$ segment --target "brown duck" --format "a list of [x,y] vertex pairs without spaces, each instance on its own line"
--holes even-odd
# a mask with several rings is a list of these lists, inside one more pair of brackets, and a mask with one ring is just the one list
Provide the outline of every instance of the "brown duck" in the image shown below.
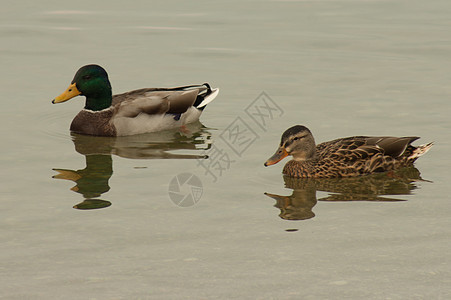
[[291,177],[308,177],[325,178],[358,176],[373,173],[390,171],[404,167],[411,166],[417,158],[426,153],[432,146],[433,142],[416,147],[410,144],[420,137],[380,137],[358,136],[342,138],[316,145],[313,135],[307,127],[300,125],[296,125],[285,131],[282,136],[280,146],[274,155],[263,164],[267,166],[275,164],[287,156],[292,155],[293,159],[286,164],[282,173]]

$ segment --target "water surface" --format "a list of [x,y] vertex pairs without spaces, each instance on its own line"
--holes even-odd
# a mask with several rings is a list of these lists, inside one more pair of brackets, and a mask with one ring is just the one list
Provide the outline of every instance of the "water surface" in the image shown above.
[[[1,137],[0,288],[4,299],[119,299],[176,298],[323,299],[448,299],[451,295],[449,182],[451,66],[451,3],[447,1],[336,1],[169,1],[103,2],[82,1],[72,2],[14,2],[2,8],[0,26],[0,78],[2,94]],[[200,124],[190,130],[123,138],[92,138],[69,134],[69,123],[83,105],[81,97],[56,106],[49,101],[65,89],[79,66],[94,62],[107,68],[115,93],[143,87],[159,87],[208,82],[221,88],[219,97],[205,110]],[[296,123],[310,127],[317,142],[353,135],[421,136],[419,143],[436,142],[431,151],[419,160],[407,176],[373,178],[343,182],[300,182],[287,184],[281,173],[283,163],[264,169],[263,163],[277,147],[282,131]],[[189,208],[174,205],[168,192],[171,181],[182,172],[196,175],[202,183],[201,199]],[[278,105],[276,113],[263,124],[251,113],[264,99]],[[230,127],[248,126],[246,141],[231,148]],[[213,150],[220,153],[226,168],[214,175],[207,171]]]

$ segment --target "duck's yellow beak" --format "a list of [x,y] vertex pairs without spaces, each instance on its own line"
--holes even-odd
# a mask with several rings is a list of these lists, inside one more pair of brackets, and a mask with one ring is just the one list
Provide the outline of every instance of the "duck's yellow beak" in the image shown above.
[[53,104],[58,103],[64,102],[72,98],[81,94],[81,92],[77,89],[76,84],[77,83],[73,83],[60,95],[54,99],[52,101]]
[[269,166],[277,163],[287,156],[288,156],[288,153],[284,147],[279,147],[273,156],[270,157],[264,164],[265,166]]

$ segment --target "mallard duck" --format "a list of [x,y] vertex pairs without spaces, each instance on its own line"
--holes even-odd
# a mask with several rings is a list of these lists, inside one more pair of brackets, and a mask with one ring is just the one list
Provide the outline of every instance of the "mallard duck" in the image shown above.
[[325,178],[358,176],[373,173],[389,171],[404,167],[411,166],[417,158],[426,153],[432,146],[433,142],[416,147],[410,144],[420,137],[380,137],[358,136],[342,138],[316,145],[313,135],[307,127],[301,125],[297,125],[290,128],[283,133],[279,147],[275,154],[266,161],[264,166],[274,165],[288,155],[292,155],[294,159],[288,162],[283,169],[283,174],[292,177],[308,177]]
[[53,100],[53,104],[64,102],[80,94],[86,97],[85,106],[72,121],[70,130],[76,133],[100,136],[124,136],[165,130],[179,127],[198,120],[205,106],[217,96],[219,89],[212,89],[208,83],[171,88],[144,88],[112,96],[112,91],[107,72],[101,67],[97,65],[86,65],[79,69],[67,90]]

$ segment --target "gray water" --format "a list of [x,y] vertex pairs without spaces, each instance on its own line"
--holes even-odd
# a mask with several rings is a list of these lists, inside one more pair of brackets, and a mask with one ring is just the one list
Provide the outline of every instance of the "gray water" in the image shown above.
[[[450,299],[450,240],[451,233],[449,184],[450,176],[451,1],[365,1],[361,0],[313,1],[79,1],[75,2],[21,1],[3,5],[0,14],[1,151],[0,224],[0,297],[7,299],[232,299]],[[67,87],[79,66],[95,62],[107,68],[115,94],[143,87],[161,87],[208,82],[221,90],[219,96],[207,107],[199,123],[182,130],[115,139],[70,135],[69,123],[83,105],[82,97],[54,106],[50,101]],[[263,162],[275,151],[283,131],[296,123],[310,127],[317,142],[353,135],[421,136],[417,143],[436,142],[431,151],[417,161],[416,168],[394,174],[342,181],[286,181],[281,174],[284,162],[265,169]],[[180,202],[180,196],[191,194],[187,184],[176,192],[177,179],[186,180],[193,179],[193,198]],[[246,133],[238,138],[231,133],[240,128]]]

